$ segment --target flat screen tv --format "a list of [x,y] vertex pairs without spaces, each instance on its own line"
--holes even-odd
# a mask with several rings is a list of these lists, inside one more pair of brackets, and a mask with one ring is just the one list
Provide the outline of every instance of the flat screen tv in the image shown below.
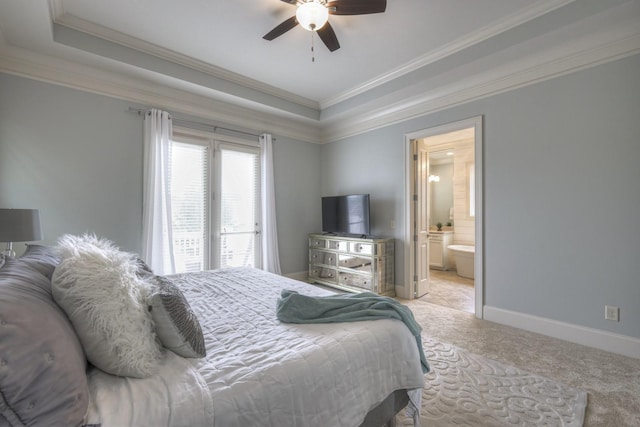
[[322,232],[327,233],[358,235],[366,236],[370,234],[370,201],[369,194],[355,194],[350,195],[322,197]]

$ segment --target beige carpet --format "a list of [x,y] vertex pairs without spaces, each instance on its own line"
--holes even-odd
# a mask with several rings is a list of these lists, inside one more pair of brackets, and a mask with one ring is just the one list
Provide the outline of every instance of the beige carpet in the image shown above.
[[[467,352],[450,344],[438,342],[427,338],[423,343],[425,354],[430,364],[431,372],[425,376],[426,385],[422,395],[422,403],[420,421],[422,426],[436,427],[441,426],[582,426],[587,402],[587,393],[546,378],[532,374],[487,358]],[[401,426],[412,426],[414,421],[401,414],[396,423]]]
[[[452,349],[461,350],[475,360],[482,359],[496,362],[502,367],[552,380],[559,384],[588,392],[588,402],[584,422],[584,426],[640,426],[640,359],[630,358],[486,321],[476,319],[473,314],[417,300],[409,301],[401,301],[408,305],[423,328],[423,336],[428,352],[433,343],[440,343],[445,349],[449,342]],[[424,427],[443,424],[427,423],[426,417]],[[562,424],[548,423],[553,426]],[[474,423],[470,425],[486,425]]]

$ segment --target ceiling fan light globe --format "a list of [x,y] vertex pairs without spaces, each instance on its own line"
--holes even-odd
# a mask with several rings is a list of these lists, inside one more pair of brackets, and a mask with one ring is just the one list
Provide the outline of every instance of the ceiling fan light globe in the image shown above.
[[309,31],[316,31],[323,27],[328,20],[329,12],[325,6],[317,0],[311,0],[299,5],[296,12],[296,18],[299,24],[305,29]]

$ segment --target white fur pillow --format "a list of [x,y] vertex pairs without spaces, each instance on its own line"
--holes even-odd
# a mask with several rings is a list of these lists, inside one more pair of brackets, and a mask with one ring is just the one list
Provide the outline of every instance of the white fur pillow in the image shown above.
[[95,366],[104,371],[115,375],[140,378],[147,377],[155,372],[161,356],[160,344],[156,340],[153,322],[146,303],[149,291],[145,281],[137,275],[138,265],[134,255],[121,251],[109,241],[92,235],[77,236],[65,235],[60,238],[56,250],[62,261],[55,269],[52,279],[52,292],[55,300],[69,317],[78,335],[88,360]]

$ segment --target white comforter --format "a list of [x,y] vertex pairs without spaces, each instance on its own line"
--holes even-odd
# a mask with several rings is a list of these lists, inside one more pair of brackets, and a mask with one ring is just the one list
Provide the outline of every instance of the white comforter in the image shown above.
[[275,308],[282,289],[290,289],[310,295],[328,295],[328,291],[300,282],[252,269],[228,269],[173,276],[173,280],[180,286],[200,320],[205,335],[207,359],[182,359],[168,352],[160,376],[141,380],[118,378],[96,371],[89,376],[92,400],[88,421],[105,427],[146,426],[212,426],[225,427],[274,426],[359,426],[367,413],[393,391],[399,389],[421,389],[424,383],[415,339],[403,323],[397,320],[383,320],[348,323],[302,325],[281,323],[276,319]]

